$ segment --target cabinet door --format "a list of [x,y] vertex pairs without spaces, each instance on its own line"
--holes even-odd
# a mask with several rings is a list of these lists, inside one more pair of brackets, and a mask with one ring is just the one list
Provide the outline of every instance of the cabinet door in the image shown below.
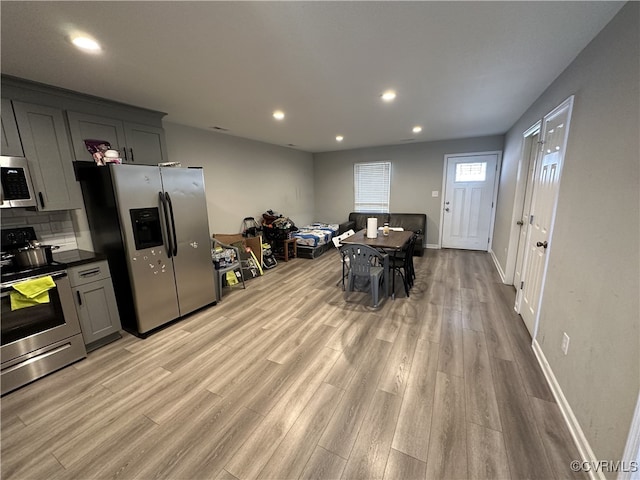
[[87,149],[84,140],[88,139],[105,141],[109,143],[112,149],[119,150],[125,162],[125,152],[123,152],[126,146],[124,127],[121,120],[89,114],[68,111],[67,113],[75,158],[77,160],[82,160],[95,161]]
[[1,138],[0,153],[5,156],[16,156],[21,157],[24,155],[17,125],[10,99],[1,99]]
[[82,208],[82,198],[79,184],[75,179],[72,161],[72,156],[66,127],[62,111],[55,108],[18,102],[13,102],[18,127],[22,141],[25,157],[27,158],[38,201],[38,209],[43,211]]
[[106,336],[119,331],[121,327],[114,291],[110,278],[100,280],[73,288],[76,304],[77,311],[85,344],[88,345]]
[[125,131],[127,143],[129,150],[127,157],[128,162],[137,164],[156,165],[167,160],[164,130],[161,128],[145,125],[125,122]]

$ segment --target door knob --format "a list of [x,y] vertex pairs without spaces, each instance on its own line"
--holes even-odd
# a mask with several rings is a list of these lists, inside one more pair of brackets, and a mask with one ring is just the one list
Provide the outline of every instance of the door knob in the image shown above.
[[538,247],[544,247],[542,248],[547,249],[548,245],[548,242],[546,241],[542,242],[537,242],[536,245]]
[[451,210],[447,207],[446,209],[445,207],[445,211],[448,212]]
[[520,221],[515,222],[517,223],[517,225],[522,226],[524,225],[524,222],[520,220]]

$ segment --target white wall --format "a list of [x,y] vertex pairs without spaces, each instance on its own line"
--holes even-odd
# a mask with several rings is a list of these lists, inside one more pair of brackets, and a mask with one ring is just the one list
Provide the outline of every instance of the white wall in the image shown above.
[[243,217],[254,217],[259,221],[266,210],[271,209],[291,218],[299,226],[313,222],[314,188],[312,154],[291,149],[177,124],[164,122],[169,161],[181,162],[182,166],[202,166],[204,170],[210,233],[237,233],[241,231]]
[[[540,317],[538,342],[595,454],[601,460],[620,460],[623,451],[640,387],[639,293],[640,289],[640,162],[639,158],[640,106],[640,3],[630,1],[516,123],[506,135],[494,241],[494,250],[501,265],[505,269],[510,235],[517,166],[522,150],[522,134],[530,126],[569,96],[576,95],[561,182],[556,222],[550,249],[549,266]],[[571,337],[568,355],[563,355],[560,348],[563,331]]]
[[[398,213],[425,213],[427,217],[427,231],[426,242],[429,246],[438,244],[444,159],[444,155],[448,154],[503,150],[503,136],[484,137],[377,147],[314,154],[315,204],[315,218],[319,221],[338,223],[347,221],[349,213],[354,210],[353,163],[375,161],[392,161],[392,170],[390,201],[390,211]],[[440,193],[437,198],[432,197],[432,190]]]

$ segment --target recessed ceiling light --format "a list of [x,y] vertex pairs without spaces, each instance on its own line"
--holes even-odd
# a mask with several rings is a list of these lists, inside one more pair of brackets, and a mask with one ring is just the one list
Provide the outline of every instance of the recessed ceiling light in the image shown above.
[[279,110],[277,110],[273,112],[273,117],[278,120],[280,120],[284,119],[285,115],[283,111]]
[[344,137],[341,135],[337,135],[336,137],[336,141],[341,142],[343,141]]
[[70,41],[77,47],[85,51],[92,52],[97,52],[101,50],[101,46],[93,39],[87,36],[80,35],[78,36],[74,36]]
[[413,133],[420,133],[422,131],[422,127],[420,126],[414,126],[412,130]]
[[395,99],[396,97],[396,92],[392,90],[386,90],[381,96],[382,100],[386,102],[389,102]]

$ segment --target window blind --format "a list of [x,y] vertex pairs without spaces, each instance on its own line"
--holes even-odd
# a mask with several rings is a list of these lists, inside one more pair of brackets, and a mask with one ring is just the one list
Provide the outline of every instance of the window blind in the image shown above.
[[373,162],[371,163],[358,163],[354,164],[354,182],[355,202],[354,211],[361,212],[389,213],[390,184],[391,162]]

